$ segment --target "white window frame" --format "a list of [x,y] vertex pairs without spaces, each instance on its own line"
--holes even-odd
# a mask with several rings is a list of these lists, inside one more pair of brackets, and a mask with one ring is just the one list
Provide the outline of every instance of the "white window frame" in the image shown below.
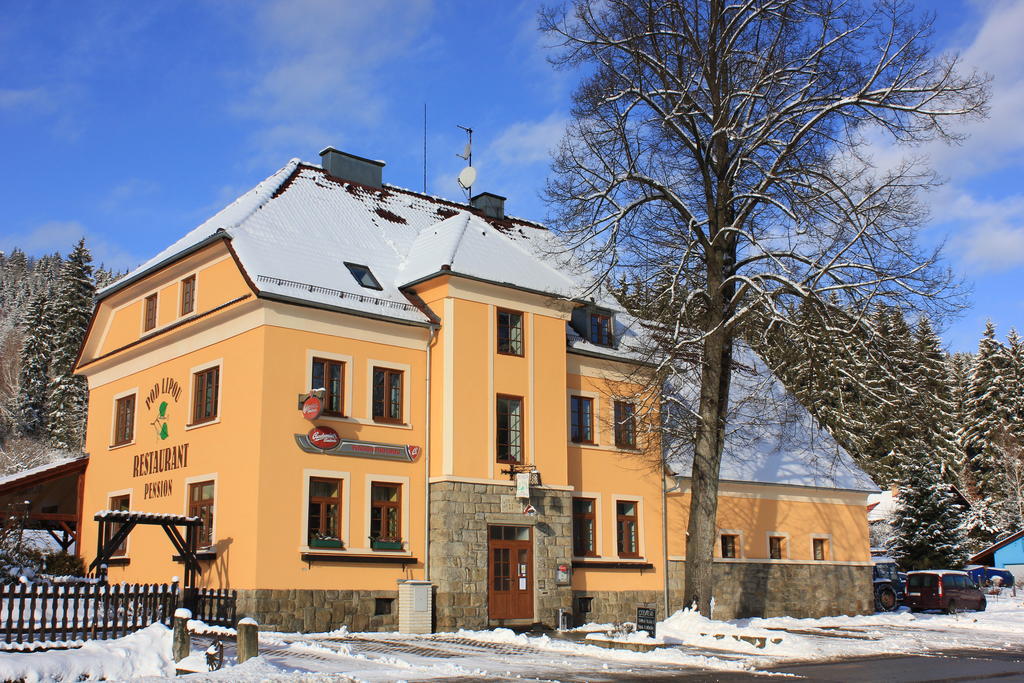
[[[180,320],[186,318],[196,315],[199,311],[198,303],[199,299],[199,283],[198,270],[183,274],[178,280],[177,293],[177,311],[176,320]],[[190,277],[194,277],[193,300],[193,309],[191,313],[182,314],[181,307],[184,281]]]
[[[789,532],[775,531],[767,531],[765,534],[765,546],[766,552],[765,557],[770,561],[779,561],[791,559],[791,541]],[[776,560],[771,557],[770,537],[779,537],[783,539],[783,557]]]
[[[140,338],[153,333],[161,329],[160,320],[160,313],[161,299],[160,295],[161,287],[158,287],[143,294],[140,298],[141,305],[140,326]],[[152,295],[156,295],[156,302],[155,323],[153,328],[146,330],[146,300]]]
[[188,477],[183,480],[183,491],[184,507],[183,515],[188,517],[190,505],[190,489],[192,484],[210,481],[214,482],[213,524],[211,535],[213,542],[210,547],[215,547],[219,541],[218,529],[219,519],[219,502],[220,490],[218,472]]
[[[363,552],[375,554],[392,554],[407,555],[411,553],[411,539],[409,534],[410,524],[410,501],[411,496],[410,477],[379,474],[366,474],[364,484],[364,529],[363,536],[365,547],[359,550]],[[401,518],[403,549],[399,551],[383,551],[370,548],[371,511],[372,507],[371,490],[373,483],[401,484],[402,488],[401,495]]]
[[[135,387],[118,393],[111,398],[112,414],[108,444],[108,450],[112,450],[132,446],[136,444],[138,430],[139,388]],[[127,443],[114,445],[116,435],[117,415],[117,403],[119,399],[124,398],[135,393],[134,411],[133,414],[133,430],[132,439]]]
[[[127,488],[108,492],[106,495],[106,509],[110,509],[110,499],[114,497],[124,496],[125,495],[129,496],[129,510],[132,506],[134,501],[134,488]],[[116,555],[111,558],[127,558],[130,553],[130,533],[125,542],[125,552],[121,555]]]
[[[584,498],[594,500],[595,505],[594,514],[594,519],[595,527],[594,531],[595,539],[595,552],[596,556],[576,556],[574,553],[573,557],[584,561],[588,560],[592,561],[601,558],[605,558],[603,547],[603,532],[604,528],[602,522],[602,497],[600,493],[596,492],[573,491],[572,498]],[[638,512],[638,527],[640,517]],[[570,517],[572,516],[570,508]]]
[[[834,561],[834,555],[832,534],[826,534],[820,533],[818,534],[811,534],[809,542],[809,561],[813,563],[818,562],[830,562]],[[826,557],[822,560],[816,560],[814,556],[814,540],[826,540]]]
[[[300,507],[299,548],[300,552],[335,553],[345,552],[350,549],[351,541],[351,473],[347,471],[312,469],[307,468],[302,471],[302,503]],[[325,548],[311,548],[308,544],[307,529],[308,531],[309,491],[311,478],[326,478],[342,480],[342,497],[340,513],[342,517],[340,526],[342,535],[343,548],[337,550]]]
[[[412,377],[412,369],[410,364],[399,363],[390,361],[367,359],[366,376],[366,394],[364,406],[367,424],[371,424],[383,427],[402,429],[412,429],[413,422],[411,413]],[[399,370],[403,372],[403,394],[402,399],[403,423],[378,422],[373,419],[373,372],[375,367],[387,369]]]
[[[337,416],[321,415],[318,420],[346,422],[357,422],[354,413],[353,394],[354,372],[353,357],[349,355],[312,349],[307,349],[305,358],[304,381],[305,390],[308,392],[312,390],[312,363],[314,358],[336,361],[343,363],[345,367],[343,382],[343,400],[346,416]],[[372,368],[371,370],[371,383],[372,381]],[[372,383],[370,388],[372,394]]]
[[639,496],[619,494],[612,494],[611,499],[612,503],[610,512],[615,518],[612,525],[612,539],[615,549],[614,558],[620,558],[617,544],[617,503],[622,502],[637,502],[637,533],[638,557],[627,557],[620,559],[625,562],[640,562],[647,557],[645,542],[645,508],[643,496]]
[[[224,393],[223,389],[225,385],[223,357],[192,367],[188,372],[188,380],[189,386],[186,424],[183,430],[187,431],[221,423],[222,418]],[[217,415],[213,420],[192,424],[195,417],[193,412],[194,406],[195,374],[208,369],[219,366],[218,381]]]
[[[718,528],[715,559],[725,561],[731,561],[742,560],[746,558],[744,551],[744,535],[743,530]],[[737,556],[734,558],[726,558],[722,556],[721,536],[730,535],[737,537],[736,544]]]
[[[602,443],[603,430],[600,428],[602,411],[600,394],[591,391],[567,389],[566,408],[567,427],[566,438],[569,446],[579,448],[603,448]],[[593,413],[592,419],[593,439],[592,443],[574,442],[571,438],[571,400],[573,396],[592,399]]]

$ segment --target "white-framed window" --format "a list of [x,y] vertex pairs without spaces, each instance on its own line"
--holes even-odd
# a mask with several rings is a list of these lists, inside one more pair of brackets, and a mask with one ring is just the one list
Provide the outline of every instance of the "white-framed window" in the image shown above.
[[566,438],[571,445],[589,447],[599,447],[602,441],[602,403],[600,394],[595,392],[575,389],[568,389],[567,394],[567,422],[569,430]]
[[[364,484],[365,521],[364,526],[364,541],[366,548],[374,552],[388,551],[393,552],[409,552],[410,506],[411,490],[409,477],[389,475],[366,474]],[[394,521],[393,513],[397,510],[399,519]]]
[[614,523],[616,547],[616,555],[621,558],[638,559],[645,557],[643,497],[639,496],[612,495],[612,508],[610,512],[614,515]]
[[[350,355],[312,349],[306,349],[304,374],[306,391],[321,388],[327,389],[322,419],[349,420],[353,419],[353,359]],[[314,386],[314,377],[317,383],[324,386]]]
[[222,389],[224,385],[223,364],[223,359],[221,358],[191,368],[189,372],[189,421],[185,428],[187,430],[220,422],[222,406]]
[[367,417],[373,422],[381,425],[411,429],[411,393],[410,389],[413,385],[411,366],[407,364],[373,359],[368,359],[366,369],[367,387],[365,408]]
[[116,394],[112,398],[113,416],[111,422],[110,449],[133,445],[136,439],[136,426],[138,387],[134,387]]
[[573,492],[572,500],[573,540],[573,555],[577,557],[603,557],[603,533],[601,494],[596,492],[580,492]]
[[811,560],[818,562],[832,561],[833,557],[832,538],[832,534],[812,534],[810,544]]
[[[131,502],[133,494],[133,488],[127,488],[107,493],[107,509],[118,511],[126,511],[131,509]],[[111,557],[127,557],[129,550],[129,540],[127,537],[118,547]],[[105,543],[109,538],[113,536],[122,525],[118,523],[111,523],[107,525],[107,537],[103,539]]]
[[[311,469],[304,469],[302,475],[302,496],[300,536],[300,548],[304,550],[308,548],[319,551],[342,551],[352,546],[359,547],[363,545],[359,540],[351,538],[350,528],[351,474],[346,471]],[[331,543],[331,538],[336,538],[341,543]],[[337,510],[331,510],[336,504]]]
[[192,315],[197,311],[198,295],[198,278],[196,272],[192,272],[181,278],[178,283],[178,317],[181,318]]
[[218,473],[207,474],[188,477],[184,480],[184,514],[188,516],[198,516],[203,524],[197,531],[197,547],[201,549],[213,547],[217,541],[217,502],[219,493],[218,478]]
[[744,557],[744,535],[741,530],[731,529],[719,529],[718,541],[716,551],[716,557],[723,559],[740,559]]
[[144,335],[155,330],[159,325],[159,289],[149,293],[142,297],[141,335]]
[[774,531],[767,531],[765,537],[766,557],[770,560],[786,560],[790,559],[790,536],[788,532]]

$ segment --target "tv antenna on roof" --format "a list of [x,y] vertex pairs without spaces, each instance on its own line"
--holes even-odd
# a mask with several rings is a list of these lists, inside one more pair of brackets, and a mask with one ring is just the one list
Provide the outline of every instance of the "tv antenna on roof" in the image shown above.
[[472,141],[473,129],[466,126],[456,125],[461,129],[467,133],[468,139],[462,154],[455,154],[460,158],[464,159],[468,164],[459,174],[457,180],[460,186],[465,190],[472,194],[472,186],[476,180],[477,174],[475,169],[472,165]]

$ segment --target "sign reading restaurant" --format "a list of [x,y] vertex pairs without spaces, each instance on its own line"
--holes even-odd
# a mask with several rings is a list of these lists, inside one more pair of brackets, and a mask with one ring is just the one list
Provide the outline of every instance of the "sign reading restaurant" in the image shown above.
[[181,468],[187,467],[188,443],[155,450],[135,455],[133,459],[133,477],[140,477]]

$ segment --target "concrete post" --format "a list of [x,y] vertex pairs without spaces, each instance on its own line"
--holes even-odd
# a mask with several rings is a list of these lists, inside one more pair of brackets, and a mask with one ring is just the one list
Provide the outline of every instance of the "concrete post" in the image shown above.
[[246,617],[240,620],[237,625],[237,662],[240,663],[244,662],[251,658],[258,656],[258,624],[254,619]]
[[179,608],[174,611],[173,626],[172,656],[175,662],[179,662],[185,658],[190,654],[190,637],[188,627],[188,621],[192,618],[192,613],[188,610],[183,608]]

